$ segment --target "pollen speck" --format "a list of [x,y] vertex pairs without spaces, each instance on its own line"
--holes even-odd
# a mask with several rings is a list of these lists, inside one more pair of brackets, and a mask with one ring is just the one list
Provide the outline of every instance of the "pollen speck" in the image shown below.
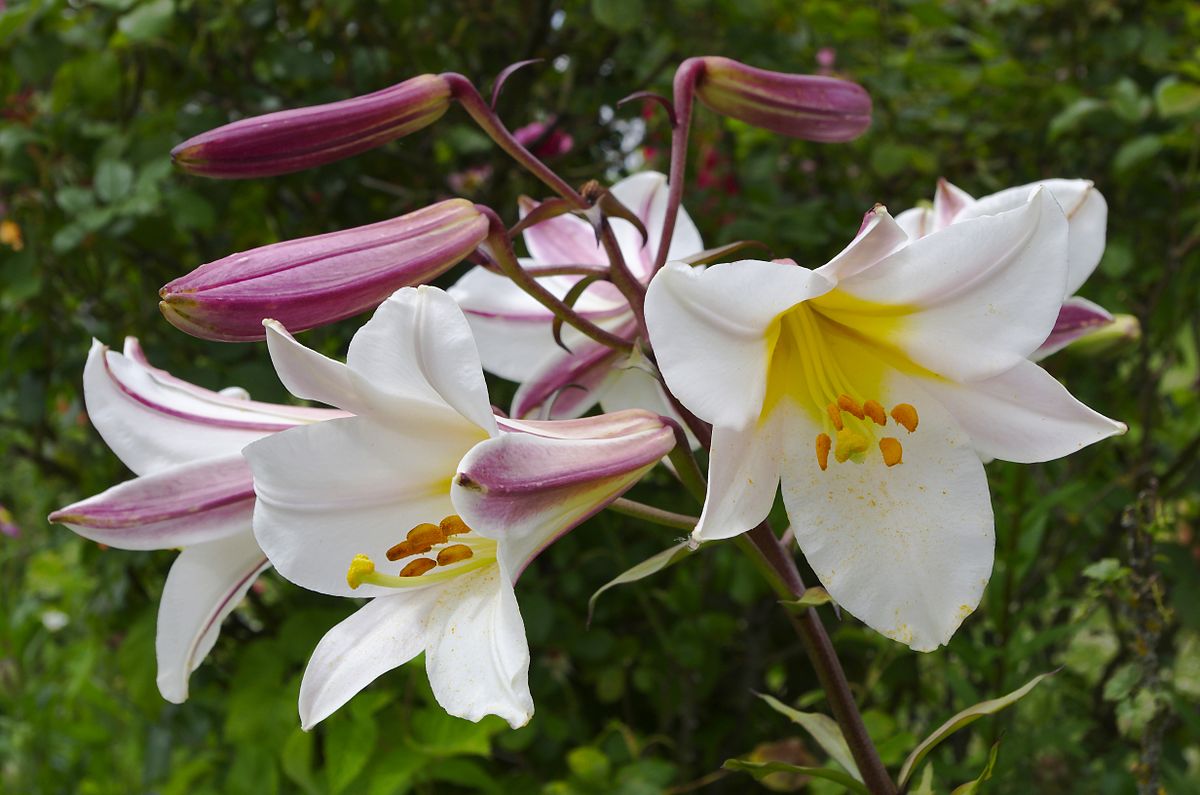
[[427,558],[416,558],[408,563],[399,573],[399,577],[417,577],[431,570],[437,565],[434,560]]
[[884,437],[879,442],[879,447],[885,464],[889,467],[902,463],[902,445],[898,440],[892,437]]
[[827,470],[829,454],[832,447],[832,441],[829,435],[824,433],[819,433],[816,438],[816,456],[820,469],[823,471]]
[[437,556],[437,565],[446,566],[471,558],[473,553],[470,547],[464,544],[455,544],[440,550]]
[[831,403],[827,405],[826,410],[831,420],[834,427],[837,431],[843,430],[843,423],[840,412],[836,404]]
[[372,560],[366,555],[359,554],[354,557],[347,572],[347,583],[351,589],[357,589],[362,583],[365,577],[369,576],[375,572],[375,567]]
[[853,398],[845,394],[841,394],[836,401],[839,407],[861,420],[865,417],[863,407]]
[[892,418],[899,424],[906,428],[911,433],[915,431],[918,425],[919,419],[915,407],[907,403],[900,403],[893,407],[891,411]]
[[864,414],[872,419],[877,424],[881,426],[886,425],[886,413],[882,404],[874,400],[866,400],[863,405],[863,410]]

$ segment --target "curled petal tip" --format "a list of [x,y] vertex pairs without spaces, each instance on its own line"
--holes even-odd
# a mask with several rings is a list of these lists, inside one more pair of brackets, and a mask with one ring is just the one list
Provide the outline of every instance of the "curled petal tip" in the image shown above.
[[[870,97],[862,87],[852,82],[830,77],[782,73],[755,68],[727,58],[710,56],[699,59],[703,66],[696,81],[696,96],[703,103],[716,112],[780,134],[821,142],[838,142],[851,140],[864,132],[870,124],[872,107]],[[679,68],[697,69],[692,58]]]

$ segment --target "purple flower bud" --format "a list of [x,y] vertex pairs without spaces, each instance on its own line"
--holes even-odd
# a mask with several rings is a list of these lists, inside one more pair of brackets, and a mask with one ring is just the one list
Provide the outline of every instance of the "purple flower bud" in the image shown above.
[[454,198],[390,220],[347,230],[273,244],[210,262],[162,287],[160,307],[166,319],[178,328],[200,338],[222,341],[252,341],[265,339],[262,319],[274,318],[293,331],[305,330],[354,315],[378,305],[400,287],[424,283],[443,273],[472,252],[488,233],[488,222],[471,202]]
[[863,133],[870,124],[871,100],[866,91],[855,83],[830,77],[790,74],[758,69],[727,58],[709,56],[685,61],[680,68],[680,73],[699,67],[696,76],[696,96],[712,110],[758,127],[782,134],[814,141],[829,142],[849,141]]
[[337,102],[288,110],[244,119],[198,135],[175,147],[171,153],[174,163],[189,173],[217,178],[233,179],[271,176],[302,170],[349,157],[421,129],[440,118],[451,104],[450,85],[438,75],[421,75],[377,92]]

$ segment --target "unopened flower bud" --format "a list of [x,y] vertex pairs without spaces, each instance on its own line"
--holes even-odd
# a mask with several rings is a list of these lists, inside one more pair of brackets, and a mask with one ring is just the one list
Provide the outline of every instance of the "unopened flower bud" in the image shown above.
[[866,91],[855,83],[830,77],[781,73],[752,67],[727,58],[710,56],[686,61],[679,70],[694,69],[697,60],[701,66],[696,76],[696,96],[712,110],[755,126],[785,135],[821,142],[839,142],[854,139],[866,130],[870,123],[872,102]]
[[328,104],[292,109],[244,119],[195,136],[174,148],[171,153],[174,163],[189,173],[218,178],[234,179],[272,176],[306,169],[343,159],[407,135],[431,124],[444,114],[451,102],[450,86],[445,79],[436,75],[422,75],[374,93]]
[[182,330],[200,338],[223,341],[264,340],[263,318],[275,318],[291,331],[302,331],[345,318],[376,306],[401,287],[426,283],[455,265],[475,249],[488,233],[488,222],[471,202],[454,198],[390,220],[348,230],[273,244],[233,255],[206,264],[162,287],[160,307],[167,320]]

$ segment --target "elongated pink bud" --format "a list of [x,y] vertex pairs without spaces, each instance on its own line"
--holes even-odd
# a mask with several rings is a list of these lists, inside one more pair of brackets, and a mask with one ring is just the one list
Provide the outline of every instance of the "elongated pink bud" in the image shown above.
[[195,136],[174,148],[170,154],[176,165],[189,173],[217,178],[234,179],[272,176],[302,170],[349,157],[414,132],[436,121],[451,105],[450,85],[438,75],[422,75],[374,93],[328,104],[293,109],[244,119]]
[[278,243],[236,254],[206,264],[160,289],[160,308],[169,322],[193,336],[220,341],[254,341],[266,338],[261,320],[272,317],[294,332],[343,319],[376,306],[401,287],[426,283],[462,260],[487,236],[488,222],[469,201],[454,198],[387,221],[343,231]]
[[759,69],[724,57],[707,56],[686,61],[679,68],[680,75],[696,69],[696,97],[712,110],[755,126],[785,135],[821,142],[839,142],[854,139],[866,130],[870,123],[872,105],[869,95],[862,87],[852,82],[830,77],[790,74]]

